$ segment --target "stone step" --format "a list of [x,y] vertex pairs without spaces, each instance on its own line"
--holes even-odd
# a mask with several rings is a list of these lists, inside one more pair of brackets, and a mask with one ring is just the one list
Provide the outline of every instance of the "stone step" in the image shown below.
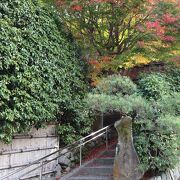
[[113,180],[113,168],[115,152],[115,145],[112,145],[106,150],[100,154],[99,155],[96,159],[90,161],[84,164],[80,167],[73,170],[72,172],[65,176],[60,179],[65,180]]
[[105,158],[110,157],[114,157],[115,155],[115,150],[111,150],[103,152],[100,156],[100,158],[104,157]]
[[85,176],[80,176],[76,177],[72,177],[67,179],[68,180],[113,180],[113,177],[109,177],[111,176],[107,177],[100,176],[102,177],[96,176],[87,176],[89,177]]
[[114,158],[109,157],[107,158],[98,158],[91,162],[92,163],[87,164],[88,167],[101,166],[112,166],[113,167],[114,162]]
[[113,174],[113,167],[111,166],[100,166],[96,167],[85,167],[81,169],[72,176],[87,176],[91,175],[100,176],[109,176]]
[[116,143],[112,145],[109,147],[109,150],[113,150],[117,148],[116,147],[117,144]]

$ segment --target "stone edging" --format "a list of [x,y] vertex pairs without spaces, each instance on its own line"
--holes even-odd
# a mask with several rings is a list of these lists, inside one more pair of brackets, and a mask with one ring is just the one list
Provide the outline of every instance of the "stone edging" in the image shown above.
[[160,176],[154,177],[149,180],[180,180],[180,164],[179,166],[172,170],[168,170]]

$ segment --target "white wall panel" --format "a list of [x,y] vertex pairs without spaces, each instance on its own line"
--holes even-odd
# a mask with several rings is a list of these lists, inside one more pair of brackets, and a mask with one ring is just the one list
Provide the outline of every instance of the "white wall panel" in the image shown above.
[[[5,144],[2,142],[0,142],[0,152],[4,153],[3,154],[2,156],[0,153],[0,178],[16,169],[20,168],[27,164],[47,155],[48,154],[53,152],[57,150],[59,145],[59,141],[57,136],[55,136],[55,126],[50,124],[47,128],[43,129],[38,129],[40,130],[33,129],[27,134],[16,135],[11,144]],[[44,166],[43,171],[53,171],[56,163],[56,161],[53,161]],[[10,177],[11,180],[12,180],[20,175],[20,173]],[[40,174],[38,169],[37,171],[29,174],[28,176],[36,174]],[[47,159],[52,159],[56,156],[54,155],[50,157]],[[27,172],[27,168],[26,171],[22,171],[21,174]],[[34,167],[30,167],[29,170],[33,168]],[[34,165],[35,168],[38,165]]]

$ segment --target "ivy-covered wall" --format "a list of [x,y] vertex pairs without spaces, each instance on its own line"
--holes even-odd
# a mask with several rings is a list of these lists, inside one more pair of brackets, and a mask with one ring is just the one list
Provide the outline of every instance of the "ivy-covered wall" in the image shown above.
[[[64,32],[57,15],[54,9],[48,9],[39,4],[37,0],[1,0],[0,3],[0,139],[8,143],[11,139],[13,134],[27,130],[33,126],[40,127],[48,121],[57,120],[61,115],[61,124],[66,125],[72,129],[76,129],[76,134],[80,134],[86,132],[90,123],[86,123],[84,129],[81,128],[82,123],[79,123],[80,119],[78,110],[80,109],[83,112],[81,104],[86,90],[85,78],[84,74],[85,66],[79,58],[79,54],[77,48],[70,35]],[[73,115],[74,122],[71,122],[72,118],[68,119],[68,117]],[[65,113],[65,118],[62,117]]]

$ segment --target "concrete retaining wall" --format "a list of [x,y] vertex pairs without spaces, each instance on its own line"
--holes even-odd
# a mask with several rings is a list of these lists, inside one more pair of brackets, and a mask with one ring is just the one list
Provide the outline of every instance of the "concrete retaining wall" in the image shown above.
[[154,177],[149,180],[180,180],[180,164],[179,166],[172,170],[165,171],[167,172],[162,174],[162,175],[155,177]]
[[[34,161],[58,149],[59,145],[59,140],[57,135],[56,134],[54,125],[49,125],[44,129],[38,129],[40,130],[33,129],[27,134],[19,134],[14,136],[12,143],[7,145],[2,142],[0,142],[0,179],[4,176],[13,171],[20,168],[24,167],[29,163]],[[43,172],[49,172],[54,171],[54,168],[56,164],[56,161],[52,161],[52,162],[43,167]],[[25,176],[33,176],[39,174],[39,170],[31,173]],[[12,175],[9,179],[11,180],[16,179],[14,178],[19,177],[20,173]],[[39,165],[40,164],[37,164],[30,168],[29,169],[29,170]],[[52,155],[48,160],[53,159]],[[23,172],[22,170],[21,174],[25,173],[25,171]],[[27,173],[27,168],[26,171]]]

